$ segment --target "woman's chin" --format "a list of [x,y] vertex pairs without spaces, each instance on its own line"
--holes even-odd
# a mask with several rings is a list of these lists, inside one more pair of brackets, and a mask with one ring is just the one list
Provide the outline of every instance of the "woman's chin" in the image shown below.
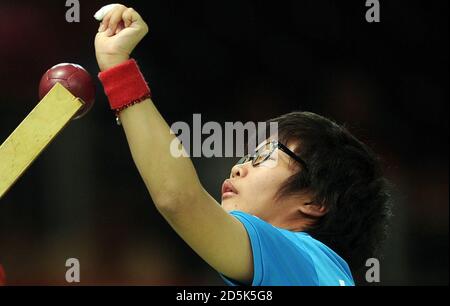
[[222,207],[225,211],[230,212],[234,210],[238,210],[238,204],[237,206],[236,202],[229,198],[224,198],[226,199],[222,199],[221,204]]

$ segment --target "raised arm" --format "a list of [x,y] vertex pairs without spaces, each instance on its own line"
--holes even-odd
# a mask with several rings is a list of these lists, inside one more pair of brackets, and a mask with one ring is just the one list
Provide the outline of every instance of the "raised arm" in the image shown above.
[[[231,278],[244,283],[249,283],[253,275],[253,262],[250,242],[244,226],[236,219],[230,215],[205,191],[200,182],[190,159],[185,157],[173,157],[170,151],[170,145],[174,140],[178,141],[150,98],[142,102],[126,108],[119,115],[135,163],[158,210],[179,235],[208,263],[217,271]],[[104,16],[95,40],[96,56],[101,71],[106,71],[127,61],[132,51],[148,31],[147,25],[136,11],[121,5],[117,5]]]

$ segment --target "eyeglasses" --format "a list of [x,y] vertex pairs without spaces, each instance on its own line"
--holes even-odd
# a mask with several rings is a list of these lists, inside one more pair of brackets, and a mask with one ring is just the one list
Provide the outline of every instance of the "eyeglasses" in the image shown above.
[[264,144],[258,149],[257,149],[253,155],[247,155],[241,158],[237,163],[237,165],[243,164],[251,161],[253,168],[268,160],[276,149],[279,149],[301,164],[304,169],[307,170],[307,166],[305,161],[289,149],[284,145],[275,140],[269,141]]

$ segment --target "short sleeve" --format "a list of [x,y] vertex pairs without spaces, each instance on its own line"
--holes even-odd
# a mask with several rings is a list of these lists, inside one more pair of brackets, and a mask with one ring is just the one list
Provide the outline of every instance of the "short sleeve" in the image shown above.
[[[239,220],[244,226],[248,234],[251,243],[253,258],[254,272],[252,286],[291,285],[317,285],[317,275],[312,260],[307,251],[289,238],[279,229],[257,217],[238,211],[234,211],[230,213]],[[222,275],[222,277],[228,285],[240,285],[239,283]]]

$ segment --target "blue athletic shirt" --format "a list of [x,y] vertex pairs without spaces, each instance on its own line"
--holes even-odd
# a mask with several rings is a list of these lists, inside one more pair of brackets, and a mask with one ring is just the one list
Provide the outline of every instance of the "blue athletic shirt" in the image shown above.
[[[354,282],[348,265],[341,257],[328,247],[305,232],[293,232],[276,227],[255,216],[239,211],[232,211],[230,214],[237,218],[245,227],[251,242],[253,256],[254,272],[252,286],[354,286]],[[221,275],[227,285],[236,286],[242,284]]]

